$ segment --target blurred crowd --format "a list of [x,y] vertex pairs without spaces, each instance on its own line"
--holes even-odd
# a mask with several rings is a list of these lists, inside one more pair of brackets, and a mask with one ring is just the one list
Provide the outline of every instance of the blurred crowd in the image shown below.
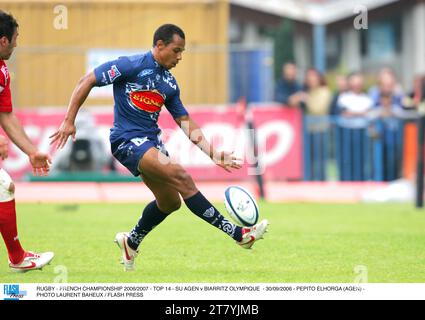
[[382,68],[377,75],[375,83],[367,91],[364,74],[358,72],[354,72],[348,75],[336,75],[335,80],[335,89],[331,90],[323,74],[313,68],[307,70],[304,77],[304,83],[299,82],[297,66],[293,63],[287,63],[282,68],[281,78],[276,82],[275,93],[275,100],[288,107],[300,108],[304,114],[321,116],[326,115],[338,115],[346,117],[380,117],[403,116],[408,111],[415,110],[421,101],[425,101],[425,76],[418,76],[414,81],[414,89],[410,92],[405,91],[399,82],[396,75],[391,68]]
[[[318,117],[306,117],[304,137],[304,165],[307,173],[305,180],[326,180],[326,164],[330,152],[337,161],[340,181],[354,181],[371,179],[389,181],[402,177],[402,163],[407,164],[414,161],[406,156],[409,146],[402,141],[416,139],[414,132],[407,136],[406,129],[418,116],[418,108],[425,99],[425,76],[418,76],[414,81],[411,92],[404,90],[392,68],[382,68],[373,80],[359,72],[335,76],[332,90],[323,75],[314,68],[307,69],[304,78],[304,83],[299,82],[297,66],[293,62],[283,65],[281,78],[277,81],[275,89],[275,100],[287,108],[298,108],[307,116],[320,116]],[[378,148],[373,147],[375,143],[380,143]]]

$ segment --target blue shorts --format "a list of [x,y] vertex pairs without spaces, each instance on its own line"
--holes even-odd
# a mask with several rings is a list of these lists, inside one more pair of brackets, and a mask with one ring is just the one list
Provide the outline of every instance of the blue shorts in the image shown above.
[[120,138],[111,143],[111,150],[114,157],[123,165],[135,176],[139,176],[140,174],[138,167],[140,161],[146,152],[152,147],[157,149],[167,156],[169,155],[163,143],[159,137],[151,138],[153,137],[136,137],[129,140],[124,138],[120,139]]

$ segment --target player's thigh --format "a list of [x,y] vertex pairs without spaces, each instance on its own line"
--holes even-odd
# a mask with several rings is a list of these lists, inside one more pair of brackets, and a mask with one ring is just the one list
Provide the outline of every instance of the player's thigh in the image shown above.
[[141,175],[146,186],[151,190],[155,197],[159,208],[163,212],[169,214],[173,212],[178,210],[181,206],[181,200],[178,191],[174,188],[154,180],[150,178],[146,175],[142,173]]
[[142,157],[139,162],[139,170],[143,175],[147,176],[153,180],[163,182],[167,182],[172,179],[173,175],[176,171],[180,170],[180,165],[172,163],[171,159],[156,148],[151,148],[146,151]]
[[139,163],[139,171],[152,180],[161,184],[162,186],[167,185],[176,189],[180,194],[183,191],[196,189],[193,181],[191,177],[184,169],[181,165],[172,162],[170,158],[155,148],[150,148],[143,156]]

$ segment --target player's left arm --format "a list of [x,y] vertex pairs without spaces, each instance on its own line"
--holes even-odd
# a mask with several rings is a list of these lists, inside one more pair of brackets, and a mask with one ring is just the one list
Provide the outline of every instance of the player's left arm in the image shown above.
[[233,152],[227,152],[223,151],[219,152],[215,150],[214,146],[206,139],[201,129],[195,121],[188,115],[184,115],[174,119],[176,122],[190,140],[194,144],[214,161],[214,163],[226,170],[226,171],[231,172],[230,169],[241,169],[241,159],[239,159],[233,155]]
[[11,140],[15,144],[26,154],[28,155],[31,164],[33,168],[34,174],[38,174],[43,175],[47,174],[49,170],[51,162],[51,158],[48,154],[40,152],[27,135],[24,130],[19,120],[13,112],[0,112],[0,124],[3,129]]

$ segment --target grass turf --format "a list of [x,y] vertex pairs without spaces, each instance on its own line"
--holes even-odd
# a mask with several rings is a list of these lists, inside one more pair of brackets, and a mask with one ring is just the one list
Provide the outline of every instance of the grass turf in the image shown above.
[[[173,282],[282,283],[350,283],[366,276],[369,282],[380,283],[425,282],[425,212],[413,209],[411,205],[386,205],[286,204],[260,203],[260,216],[270,220],[270,227],[265,239],[255,244],[253,250],[241,249],[223,233],[208,225],[185,208],[169,217],[146,238],[141,246],[135,272],[124,272],[119,262],[119,248],[112,242],[116,232],[130,230],[137,221],[143,206],[134,204],[93,204],[71,205],[17,204],[20,241],[27,250],[42,251],[54,251],[56,255],[52,263],[41,271],[34,271],[23,274],[14,274],[9,271],[4,243],[0,243],[0,283],[44,283],[65,281],[71,283],[89,282],[94,283],[118,283],[125,282],[144,283]],[[224,213],[224,206],[220,204],[216,207]],[[360,275],[357,270],[364,270]]]

